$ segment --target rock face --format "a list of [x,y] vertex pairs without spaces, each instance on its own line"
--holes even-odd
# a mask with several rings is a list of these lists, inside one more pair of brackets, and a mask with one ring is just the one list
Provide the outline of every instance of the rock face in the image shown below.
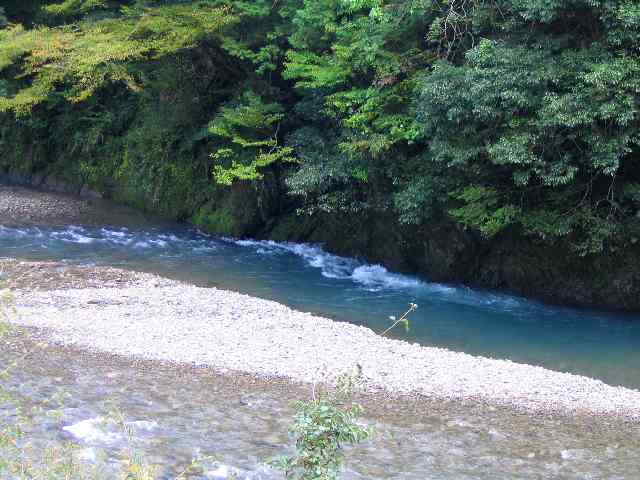
[[634,311],[640,310],[640,251],[626,251],[618,255],[583,257],[578,257],[565,246],[552,246],[537,244],[530,240],[507,236],[492,244],[481,258],[480,269],[475,272],[469,281],[488,287],[510,289],[527,296],[537,297],[551,302]]
[[103,194],[91,189],[84,183],[76,185],[65,181],[53,175],[47,175],[38,173],[34,174],[29,174],[14,172],[0,174],[0,183],[11,185],[22,185],[40,189],[44,191],[78,195],[83,198],[102,198]]

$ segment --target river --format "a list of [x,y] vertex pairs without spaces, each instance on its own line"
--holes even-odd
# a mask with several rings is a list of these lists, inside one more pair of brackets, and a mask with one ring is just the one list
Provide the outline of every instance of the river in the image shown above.
[[409,331],[395,330],[392,335],[425,345],[443,347],[456,351],[542,366],[549,369],[597,378],[615,386],[640,387],[640,316],[550,306],[508,294],[477,290],[462,286],[433,283],[428,280],[389,272],[383,267],[328,254],[319,246],[221,238],[210,236],[184,226],[168,224],[155,227],[44,227],[40,226],[0,227],[0,255],[16,258],[58,260],[73,263],[115,266],[158,274],[204,286],[215,286],[281,302],[296,309],[340,320],[369,326],[376,331],[384,330],[391,323],[388,317],[401,315],[410,301],[419,305],[418,310],[410,315],[411,323]]
[[[216,286],[276,300],[296,308],[381,330],[390,324],[389,315],[400,315],[410,301],[420,306],[411,316],[410,329],[393,331],[398,338],[496,358],[505,358],[599,378],[613,385],[640,386],[640,325],[637,316],[555,307],[506,294],[432,283],[428,280],[389,272],[382,267],[328,254],[318,246],[218,238],[175,223],[121,227],[6,225],[0,227],[1,256],[37,260],[57,260],[73,264],[108,265],[155,273],[205,286]],[[214,456],[204,468],[210,478],[231,478],[234,470],[242,480],[280,478],[263,465],[264,460],[287,451],[291,443],[286,433],[293,413],[291,402],[309,397],[308,387],[241,377],[221,377],[200,369],[93,354],[55,346],[38,351],[27,337],[16,341],[20,345],[0,350],[0,362],[7,363],[16,350],[34,350],[5,384],[35,408],[27,438],[36,445],[72,441],[79,445],[81,455],[88,463],[101,456],[115,469],[126,440],[120,432],[98,428],[99,419],[116,403],[133,427],[135,444],[149,461],[162,465],[162,478],[170,479],[196,455]],[[533,415],[481,404],[411,400],[388,404],[378,397],[362,397],[366,410],[365,421],[377,429],[373,440],[348,452],[346,479],[513,479],[566,478],[633,479],[640,468],[640,441],[635,424],[621,420],[585,416]],[[69,394],[64,402],[50,401],[57,391]],[[0,416],[11,419],[11,409],[3,408]]]

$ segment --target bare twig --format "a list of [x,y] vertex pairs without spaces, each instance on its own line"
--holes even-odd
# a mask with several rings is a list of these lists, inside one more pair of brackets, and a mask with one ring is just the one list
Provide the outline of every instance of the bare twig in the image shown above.
[[408,330],[408,314],[414,311],[418,308],[418,305],[414,303],[409,303],[409,308],[400,318],[396,320],[395,317],[390,317],[394,322],[390,327],[383,331],[380,335],[383,336],[399,324],[404,323]]

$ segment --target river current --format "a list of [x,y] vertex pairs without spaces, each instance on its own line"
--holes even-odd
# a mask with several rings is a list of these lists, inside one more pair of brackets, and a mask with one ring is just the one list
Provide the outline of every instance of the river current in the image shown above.
[[598,378],[609,384],[640,388],[640,316],[550,306],[508,294],[477,290],[463,286],[432,283],[425,279],[393,273],[378,265],[371,265],[355,259],[332,255],[314,245],[217,238],[183,226],[169,225],[147,228],[0,226],[0,256],[33,259],[62,260],[69,263],[107,265],[155,273],[204,286],[215,286],[281,302],[297,309],[371,327],[376,331],[382,331],[391,324],[390,316],[400,316],[410,302],[418,304],[418,310],[410,314],[410,330],[396,329],[392,335],[409,341],[473,354],[542,366],[550,369]]
[[[206,369],[183,368],[151,362],[137,362],[107,355],[88,355],[78,351],[52,348],[40,350],[27,343],[16,345],[15,350],[35,352],[21,362],[20,368],[8,382],[8,386],[34,408],[29,415],[32,426],[25,429],[30,442],[41,447],[70,442],[77,446],[76,455],[84,464],[99,465],[105,475],[90,480],[122,478],[115,473],[125,451],[136,450],[147,462],[159,466],[160,480],[172,480],[196,457],[207,458],[199,475],[189,476],[187,480],[283,480],[280,475],[265,466],[265,461],[291,451],[292,440],[287,435],[293,416],[292,402],[310,398],[310,388],[256,381],[249,378],[231,380],[212,374]],[[371,441],[346,451],[347,467],[342,480],[556,480],[636,480],[640,465],[640,437],[637,424],[611,418],[532,415],[480,404],[419,400],[415,402],[397,402],[364,398],[364,422],[375,428]],[[130,441],[121,429],[103,423],[116,406],[133,433]],[[0,425],[11,411],[0,405]],[[7,359],[8,349],[0,349],[0,364]]]
[[[318,246],[214,237],[180,225],[148,225],[137,227],[30,226],[0,226],[0,256],[35,260],[55,260],[74,264],[114,266],[155,273],[201,285],[230,289],[281,302],[298,309],[382,330],[412,302],[419,304],[408,331],[397,329],[392,334],[407,340],[495,358],[504,358],[595,377],[615,385],[640,387],[640,323],[635,316],[549,306],[507,294],[433,283],[425,279],[393,273],[380,266],[329,254]],[[26,434],[33,445],[58,445],[69,441],[78,446],[77,455],[81,462],[104,465],[106,478],[114,478],[123,450],[131,447],[122,432],[100,422],[116,404],[133,433],[132,442],[149,462],[159,465],[162,479],[173,479],[195,455],[211,456],[198,478],[217,479],[269,480],[282,478],[264,465],[264,461],[291,450],[291,439],[286,435],[293,415],[292,402],[309,397],[308,388],[218,377],[203,369],[186,369],[110,356],[92,355],[57,347],[41,351],[25,338],[9,348],[0,348],[0,365],[8,363],[17,351],[32,351],[4,384],[33,408]],[[620,420],[579,416],[536,416],[484,405],[421,401],[397,404],[365,398],[365,421],[377,429],[372,441],[348,451],[345,480],[368,479],[428,480],[517,479],[635,479],[640,468],[640,440],[637,425]],[[0,405],[0,422],[14,419],[11,405]],[[69,395],[63,402],[56,399],[58,391]]]

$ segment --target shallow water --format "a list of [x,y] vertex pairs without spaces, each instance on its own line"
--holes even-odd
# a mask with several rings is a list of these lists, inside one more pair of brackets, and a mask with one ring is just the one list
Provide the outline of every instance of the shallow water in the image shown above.
[[397,328],[392,335],[412,341],[495,358],[503,358],[602,379],[609,384],[640,388],[640,316],[555,307],[505,294],[471,289],[463,286],[437,284],[415,277],[392,273],[380,266],[328,254],[318,246],[220,238],[209,236],[190,228],[169,224],[154,228],[134,229],[125,228],[0,226],[0,255],[19,258],[61,260],[72,263],[109,265],[156,273],[206,286],[218,286],[281,302],[300,310],[368,326],[379,332],[391,324],[388,316],[401,314],[409,302],[416,302],[420,308],[411,314],[411,329],[407,332]]
[[[0,349],[0,363],[6,363],[16,349],[35,352],[23,361],[7,384],[31,405],[42,409],[30,415],[34,426],[27,429],[28,438],[37,445],[58,444],[67,441],[75,442],[83,459],[106,458],[113,469],[127,443],[120,429],[100,427],[97,419],[107,415],[113,404],[118,406],[127,422],[134,428],[133,445],[152,463],[162,466],[163,478],[172,478],[189,463],[193,455],[214,456],[218,463],[204,462],[212,478],[232,478],[228,475],[214,476],[237,469],[241,479],[268,480],[280,478],[276,473],[264,467],[265,460],[287,452],[291,442],[286,433],[293,413],[291,402],[309,397],[308,388],[244,378],[220,377],[205,369],[174,368],[161,363],[132,361],[107,355],[92,355],[55,347],[40,350],[21,340],[11,348]],[[535,416],[483,405],[421,401],[396,403],[366,397],[364,422],[375,427],[376,433],[371,441],[347,452],[347,469],[344,479],[461,480],[532,479],[635,479],[640,465],[640,439],[636,425],[617,420],[582,417]],[[50,401],[56,392],[66,392],[69,396],[64,402]],[[0,423],[11,410],[0,405]]]

